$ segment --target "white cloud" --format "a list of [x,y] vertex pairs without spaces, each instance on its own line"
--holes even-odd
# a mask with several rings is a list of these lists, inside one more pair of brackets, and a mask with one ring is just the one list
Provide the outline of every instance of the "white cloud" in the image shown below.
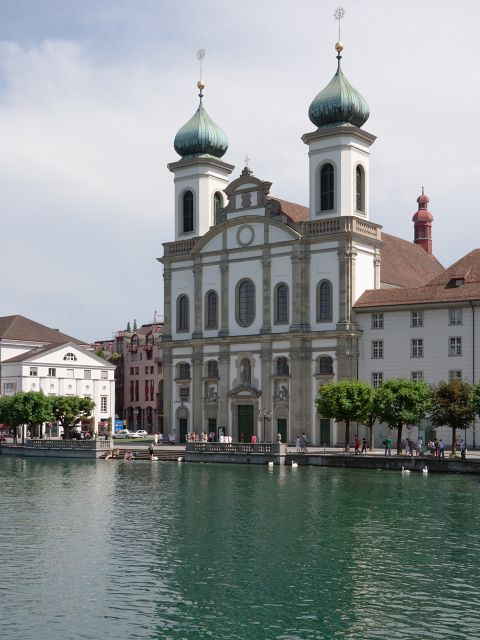
[[[197,107],[195,49],[207,48],[205,105],[210,115],[225,129],[231,144],[225,159],[240,168],[247,151],[257,176],[273,182],[273,194],[307,204],[307,150],[299,138],[312,127],[307,118],[308,104],[335,73],[333,6],[311,0],[246,1],[241,3],[151,1],[85,2],[73,14],[59,12],[63,3],[45,2],[43,10],[57,16],[49,33],[37,14],[32,23],[21,24],[29,39],[21,40],[13,21],[0,49],[0,191],[2,203],[2,314],[19,312],[83,338],[104,337],[134,318],[147,322],[162,306],[161,243],[173,238],[173,185],[166,164],[177,158],[172,146],[175,133]],[[370,103],[371,116],[364,128],[379,136],[371,155],[371,217],[388,231],[411,239],[413,232],[411,219],[422,182],[430,198],[434,221],[434,249],[441,261],[450,262],[475,246],[480,226],[475,206],[480,170],[475,132],[476,115],[480,109],[480,80],[472,71],[479,59],[476,31],[480,7],[469,1],[460,16],[446,0],[417,2],[393,0],[386,5],[375,0],[351,2],[344,25],[344,72]]]

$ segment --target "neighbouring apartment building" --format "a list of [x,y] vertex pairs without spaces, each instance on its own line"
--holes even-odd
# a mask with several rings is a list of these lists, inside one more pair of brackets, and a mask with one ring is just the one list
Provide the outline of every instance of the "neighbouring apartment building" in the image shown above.
[[116,416],[124,421],[126,427],[132,430],[144,429],[150,433],[158,431],[163,432],[163,370],[159,346],[163,330],[163,323],[155,322],[145,324],[134,330],[117,331],[112,339],[95,342],[95,348],[99,348],[105,351],[108,357],[112,358],[116,366],[115,378],[117,403],[116,408]]
[[[96,356],[88,344],[54,329],[50,328],[19,315],[0,317],[0,389],[2,395],[12,395],[20,391],[42,391],[48,396],[59,395],[88,397],[95,402],[93,417],[94,429],[97,433],[109,428],[114,415],[115,399],[114,365]],[[58,435],[57,424],[49,434]],[[42,436],[47,426],[42,425]]]

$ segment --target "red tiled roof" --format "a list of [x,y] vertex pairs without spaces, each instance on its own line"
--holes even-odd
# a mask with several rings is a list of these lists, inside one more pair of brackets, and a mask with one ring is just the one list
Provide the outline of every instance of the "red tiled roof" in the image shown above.
[[14,340],[58,344],[70,342],[80,345],[85,343],[61,332],[57,329],[53,329],[20,315],[0,317],[0,339]]
[[[475,249],[462,258],[423,286],[412,288],[405,288],[370,290],[365,291],[355,304],[354,308],[358,308],[425,303],[458,302],[480,300],[480,249]],[[451,280],[457,278],[465,278],[465,284],[457,287],[451,285]]]
[[444,272],[444,268],[434,256],[429,254],[420,246],[412,242],[382,232],[382,239],[384,244],[381,250],[380,278],[382,283],[398,287],[419,287]]
[[287,201],[276,197],[272,197],[272,199],[280,203],[282,212],[288,216],[293,222],[300,222],[309,220],[310,216],[308,207]]

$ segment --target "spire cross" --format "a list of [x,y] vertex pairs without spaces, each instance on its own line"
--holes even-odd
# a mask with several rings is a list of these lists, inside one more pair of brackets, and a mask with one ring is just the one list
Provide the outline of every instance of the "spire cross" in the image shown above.
[[340,42],[341,38],[341,21],[344,17],[346,13],[344,7],[340,6],[334,11],[334,17],[338,22],[338,39]]
[[196,56],[198,61],[199,59],[200,73],[199,78],[200,82],[202,81],[203,67],[203,61],[206,55],[206,53],[205,49],[198,49]]
[[251,157],[250,159],[247,153],[244,160],[245,164],[245,165],[248,169],[249,167],[249,163],[251,159]]

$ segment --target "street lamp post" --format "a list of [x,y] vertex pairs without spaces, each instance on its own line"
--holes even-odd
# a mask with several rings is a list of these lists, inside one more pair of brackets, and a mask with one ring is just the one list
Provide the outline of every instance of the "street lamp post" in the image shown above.
[[266,422],[270,421],[272,417],[272,411],[269,409],[263,408],[265,409],[259,410],[258,417],[259,422],[263,421],[263,437],[265,441],[266,439]]

